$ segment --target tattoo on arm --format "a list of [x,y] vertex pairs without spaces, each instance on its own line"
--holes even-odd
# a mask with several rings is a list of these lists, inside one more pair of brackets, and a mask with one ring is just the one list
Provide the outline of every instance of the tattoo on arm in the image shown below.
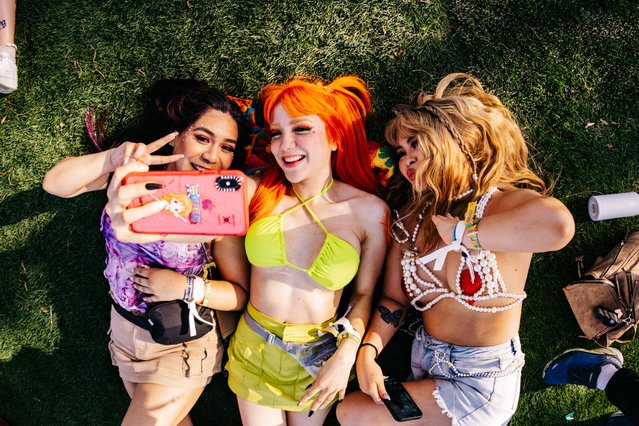
[[383,321],[397,328],[399,327],[401,318],[403,314],[403,310],[399,309],[393,312],[392,312],[387,308],[383,306],[377,306],[377,310],[380,312],[381,318]]

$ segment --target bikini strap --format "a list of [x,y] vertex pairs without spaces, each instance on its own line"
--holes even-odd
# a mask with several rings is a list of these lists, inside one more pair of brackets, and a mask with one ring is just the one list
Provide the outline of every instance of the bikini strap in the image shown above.
[[308,205],[312,201],[328,192],[328,191],[332,186],[335,180],[331,177],[330,182],[318,193],[305,200],[300,196],[294,188],[292,188],[294,193],[300,202],[300,204],[290,209],[286,212],[287,214],[301,207],[304,207],[308,213],[312,216],[315,221],[324,231],[324,232],[328,233],[327,229],[324,226]]
[[300,196],[294,188],[292,188],[294,193],[298,199],[301,203],[301,205],[304,205],[309,203],[315,199],[325,194],[332,186],[334,182],[334,178],[331,178],[330,182],[318,193],[305,200]]

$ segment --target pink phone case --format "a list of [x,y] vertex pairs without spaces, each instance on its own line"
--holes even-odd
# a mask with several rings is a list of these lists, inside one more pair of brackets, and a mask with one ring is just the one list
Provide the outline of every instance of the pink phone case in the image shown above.
[[142,182],[150,182],[162,184],[162,188],[155,191],[152,195],[137,198],[132,201],[128,208],[135,207],[155,201],[164,201],[166,205],[163,211],[139,220],[131,224],[131,230],[137,233],[201,235],[224,236],[240,236],[246,233],[248,225],[248,202],[246,188],[246,177],[242,172],[234,170],[216,171],[155,171],[143,173],[132,173],[123,178],[123,184]]

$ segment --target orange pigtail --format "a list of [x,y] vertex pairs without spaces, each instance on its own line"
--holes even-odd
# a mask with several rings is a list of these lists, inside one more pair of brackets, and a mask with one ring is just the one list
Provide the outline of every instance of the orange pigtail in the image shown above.
[[335,140],[338,146],[337,153],[333,156],[332,165],[334,174],[341,180],[357,188],[376,195],[381,195],[382,187],[373,170],[371,164],[365,127],[365,123],[368,113],[372,111],[372,105],[369,93],[364,83],[360,78],[352,76],[339,77],[327,86],[332,92],[343,96],[337,96],[336,115],[330,118],[334,123],[332,127],[338,130]]

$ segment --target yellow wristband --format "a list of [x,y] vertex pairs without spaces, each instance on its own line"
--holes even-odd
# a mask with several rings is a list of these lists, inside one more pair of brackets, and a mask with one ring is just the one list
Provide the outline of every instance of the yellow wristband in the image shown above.
[[210,294],[211,292],[211,285],[209,281],[210,280],[204,279],[205,286],[205,290],[204,297],[201,304],[208,307]]
[[339,346],[342,341],[346,339],[351,339],[353,340],[359,345],[361,341],[361,337],[356,334],[347,332],[344,332],[339,334],[338,333],[336,345]]

